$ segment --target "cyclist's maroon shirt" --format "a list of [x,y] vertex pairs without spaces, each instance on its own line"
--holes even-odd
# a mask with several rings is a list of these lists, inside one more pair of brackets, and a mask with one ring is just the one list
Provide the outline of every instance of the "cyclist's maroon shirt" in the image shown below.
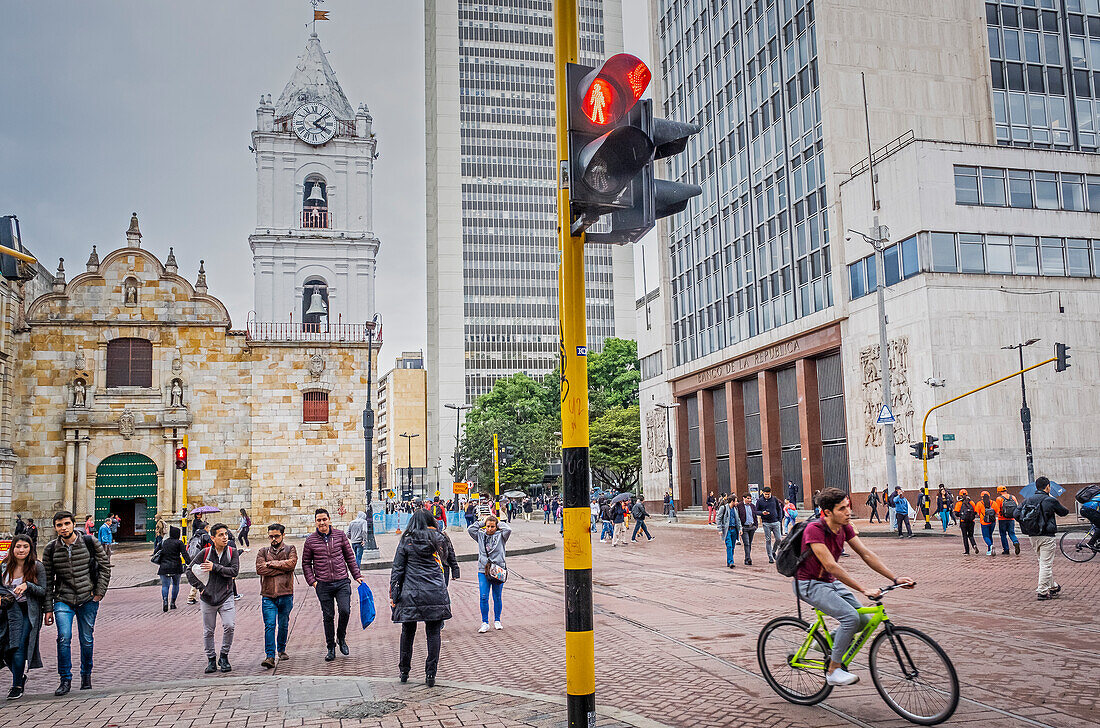
[[805,528],[803,534],[803,549],[811,551],[796,573],[796,580],[818,580],[828,582],[832,582],[836,580],[834,576],[826,571],[817,557],[812,553],[811,544],[816,543],[824,544],[834,559],[838,559],[843,550],[844,544],[856,535],[855,529],[849,524],[844,526],[840,532],[834,534],[822,519],[809,523]]

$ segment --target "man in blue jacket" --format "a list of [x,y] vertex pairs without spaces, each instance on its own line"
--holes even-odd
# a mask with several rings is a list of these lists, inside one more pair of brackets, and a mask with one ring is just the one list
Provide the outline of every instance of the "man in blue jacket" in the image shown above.
[[736,495],[730,495],[725,497],[716,514],[716,521],[718,530],[726,547],[727,567],[731,569],[735,567],[734,554],[739,535],[741,524],[735,507]]

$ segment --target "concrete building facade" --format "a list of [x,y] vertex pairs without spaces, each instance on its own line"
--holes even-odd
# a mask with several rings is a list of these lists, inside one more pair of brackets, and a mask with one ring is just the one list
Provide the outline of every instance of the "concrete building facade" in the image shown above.
[[[427,197],[428,429],[429,467],[440,466],[444,483],[453,459],[452,415],[443,405],[469,403],[491,389],[495,379],[521,371],[537,376],[550,372],[558,361],[559,329],[557,294],[556,182],[552,9],[551,0],[430,0],[426,4]],[[607,337],[634,338],[632,251],[627,247],[591,245],[586,252],[589,348],[598,352]],[[622,49],[622,0],[585,0],[579,4],[581,60],[597,62]]]
[[[704,129],[669,166],[669,177],[699,183],[705,192],[663,228],[660,295],[670,325],[666,340],[638,350],[642,361],[659,351],[677,403],[677,497],[682,505],[698,504],[708,493],[795,482],[802,501],[826,484],[862,491],[885,484],[883,429],[874,423],[881,405],[877,316],[871,246],[844,230],[869,231],[876,220],[891,230],[886,260],[892,398],[899,480],[904,487],[917,486],[907,444],[920,438],[920,422],[929,407],[1019,363],[999,347],[1039,336],[1046,359],[1057,340],[1080,348],[1079,364],[1088,367],[1098,287],[1094,243],[1100,229],[1100,188],[1095,151],[1092,31],[1100,42],[1100,13],[1093,3],[939,3],[926,7],[897,2],[770,0],[715,5],[694,0],[652,2],[665,116],[699,123]],[[932,432],[957,435],[933,464],[950,485],[1025,484],[1018,385],[932,416]],[[1035,439],[1035,458],[1053,479],[1073,483],[1096,477],[1099,462],[1088,450],[1100,424],[1087,401],[1076,431],[1048,430],[1049,440]],[[1085,371],[1071,369],[1053,381],[1043,369],[1051,405]],[[867,128],[871,133],[878,193],[873,211],[868,181]],[[646,498],[656,498],[666,487],[649,471]],[[862,72],[865,76],[870,119],[864,121]],[[1044,296],[1064,301],[1051,310],[1037,301]],[[987,430],[979,424],[983,412],[1000,424]],[[963,440],[967,422],[985,434]],[[946,378],[946,389],[932,389],[923,381]],[[972,202],[988,186],[993,203]],[[955,265],[946,264],[949,232]],[[1015,180],[1019,209],[1008,198]],[[998,173],[1006,199],[997,203]]]

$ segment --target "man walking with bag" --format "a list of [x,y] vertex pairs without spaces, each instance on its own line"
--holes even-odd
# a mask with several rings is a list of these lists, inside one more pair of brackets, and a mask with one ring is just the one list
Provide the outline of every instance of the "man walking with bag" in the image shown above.
[[335,650],[338,645],[342,656],[351,654],[345,638],[350,617],[350,600],[351,592],[349,574],[360,583],[364,583],[350,542],[345,534],[332,526],[328,510],[318,507],[315,511],[316,530],[307,537],[304,544],[302,558],[303,572],[308,585],[315,588],[320,603],[327,646],[326,662],[335,660]]
[[347,531],[348,538],[352,546],[356,564],[361,567],[362,556],[365,548],[367,529],[366,511],[358,511],[355,519],[350,522]]
[[[211,542],[193,558],[186,573],[189,582],[199,590],[200,610],[202,616],[204,632],[204,647],[208,662],[205,673],[228,672],[233,670],[227,658],[232,645],[235,628],[234,580],[239,574],[239,551],[229,545],[230,530],[226,524],[218,523],[212,527]],[[216,652],[214,646],[214,633],[219,615],[222,622],[223,634],[220,652]],[[196,566],[207,580],[205,584],[195,573]]]
[[81,690],[92,689],[91,676],[93,665],[93,632],[99,605],[106,593],[111,575],[111,565],[103,545],[92,536],[77,534],[73,513],[59,510],[54,516],[54,526],[57,537],[44,549],[42,561],[45,569],[46,589],[44,608],[44,622],[48,626],[57,621],[57,658],[60,683],[54,695],[61,696],[70,692],[72,679],[71,644],[73,621],[77,623],[80,646]]
[[772,493],[770,486],[764,486],[762,495],[756,501],[756,510],[760,517],[765,536],[765,543],[769,564],[774,563],[773,542],[777,545],[781,537],[781,521],[783,514],[783,505]]
[[1043,475],[1035,480],[1036,493],[1025,500],[1018,508],[1016,514],[1023,533],[1029,537],[1038,558],[1039,568],[1037,591],[1037,600],[1044,601],[1059,597],[1063,588],[1053,580],[1053,563],[1056,544],[1057,516],[1067,516],[1069,511],[1050,494],[1050,480]]
[[654,540],[645,524],[645,520],[649,515],[645,508],[644,501],[639,498],[631,508],[631,515],[635,520],[635,526],[632,535],[631,542],[636,541],[639,530],[645,533],[647,540]]
[[256,557],[256,572],[260,579],[262,612],[265,629],[265,657],[260,666],[269,669],[276,667],[276,653],[280,661],[288,658],[285,652],[288,635],[289,618],[293,607],[294,581],[294,570],[298,560],[295,547],[284,542],[285,527],[279,523],[273,523],[268,528],[269,546],[260,549]]

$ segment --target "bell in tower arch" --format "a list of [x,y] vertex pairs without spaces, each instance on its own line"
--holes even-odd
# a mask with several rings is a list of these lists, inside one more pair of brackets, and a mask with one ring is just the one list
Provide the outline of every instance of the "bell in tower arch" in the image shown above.
[[312,315],[323,315],[327,314],[327,307],[324,302],[321,293],[315,288],[311,296],[310,306],[305,313],[307,316]]
[[322,206],[326,203],[319,183],[314,182],[309,195],[306,200],[308,205],[309,204],[317,206]]

